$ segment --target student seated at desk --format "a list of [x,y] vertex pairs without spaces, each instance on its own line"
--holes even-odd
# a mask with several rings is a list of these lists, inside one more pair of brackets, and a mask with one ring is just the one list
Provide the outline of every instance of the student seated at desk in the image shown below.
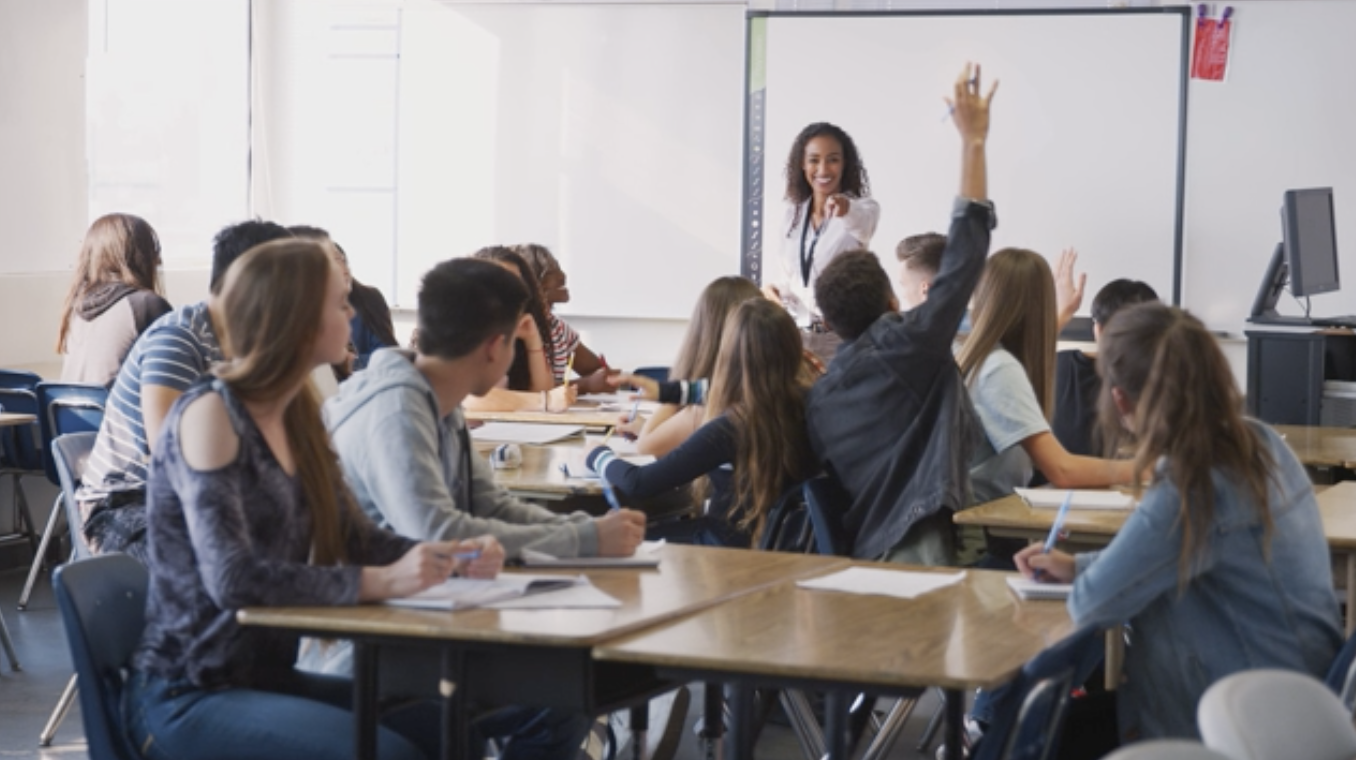
[[226,227],[215,237],[209,300],[181,307],[155,321],[135,343],[112,386],[101,426],[76,498],[84,518],[83,532],[94,553],[123,552],[145,561],[145,511],[147,467],[165,417],[173,404],[191,384],[224,358],[219,338],[221,322],[219,295],[224,275],[231,263],[249,248],[274,239],[291,237],[285,228],[271,222],[251,221]]
[[1098,360],[1104,384],[1099,405],[1103,430],[1132,440],[1136,470],[1153,469],[1153,480],[1117,535],[1104,550],[1072,556],[1033,545],[1016,554],[1021,572],[1074,585],[1067,604],[1075,626],[1116,626],[1128,621],[1132,633],[1116,703],[1122,741],[1168,737],[1197,737],[1197,701],[1212,683],[1234,672],[1256,668],[1290,668],[1322,679],[1342,641],[1327,544],[1310,480],[1284,441],[1270,427],[1242,416],[1243,403],[1226,360],[1213,337],[1197,319],[1176,308],[1148,302],[1120,311],[1102,334]]
[[347,255],[343,248],[333,240],[326,230],[314,226],[294,225],[288,228],[293,235],[300,238],[315,240],[329,246],[349,285],[349,302],[355,313],[350,323],[352,331],[349,360],[334,367],[337,378],[342,381],[354,372],[365,368],[373,352],[380,348],[398,346],[389,306],[379,289],[362,284],[352,277]]
[[[468,396],[463,403],[467,409],[480,412],[519,411],[563,412],[573,405],[579,391],[577,385],[568,383],[558,385],[555,381],[545,352],[551,344],[545,305],[531,269],[524,260],[510,249],[502,246],[490,246],[476,252],[472,258],[495,263],[518,277],[528,292],[525,311],[531,322],[520,324],[513,340],[513,358],[506,374],[485,394]],[[416,328],[416,334],[422,336],[422,329]]]
[[107,386],[111,384],[135,341],[156,320],[172,309],[164,298],[156,269],[161,265],[160,245],[154,229],[144,220],[131,214],[115,214],[102,216],[92,224],[83,241],[73,280],[64,304],[57,340],[57,352],[64,355],[61,382]]
[[612,387],[606,379],[618,372],[609,368],[603,356],[594,352],[582,342],[581,336],[554,312],[554,305],[570,302],[570,295],[566,275],[556,258],[546,246],[531,243],[511,246],[511,250],[522,258],[531,269],[541,293],[547,317],[550,350],[548,358],[556,384],[571,380],[566,375],[571,366],[578,378],[579,393],[611,393]]
[[[475,577],[494,577],[503,563],[502,549],[493,538],[420,544],[377,528],[353,503],[327,440],[316,398],[306,382],[312,367],[344,358],[352,313],[342,276],[323,247],[311,241],[282,240],[252,249],[231,267],[213,304],[234,360],[193,384],[171,407],[155,449],[148,485],[148,590],[145,631],[133,659],[124,712],[132,744],[148,759],[348,757],[353,749],[352,683],[295,671],[298,635],[274,629],[241,627],[235,620],[238,609],[249,606],[348,605],[410,595],[461,571]],[[422,759],[438,751],[437,705],[419,707],[401,733],[382,727],[378,739],[380,757]],[[475,560],[454,560],[454,553],[478,551]],[[297,300],[299,290],[318,297]]]
[[[1056,356],[1054,411],[1050,429],[1066,450],[1075,455],[1096,456],[1106,452],[1096,434],[1096,405],[1101,386],[1094,357],[1080,350],[1072,349],[1058,352]],[[1098,341],[1108,322],[1121,309],[1139,303],[1159,300],[1156,292],[1144,282],[1118,278],[1104,286],[1093,299],[1091,310],[1094,340]]]
[[967,504],[966,461],[977,424],[951,353],[951,345],[983,266],[996,216],[987,198],[986,145],[992,89],[987,96],[980,94],[978,69],[967,66],[955,83],[953,117],[961,138],[961,182],[943,255],[926,303],[901,314],[889,279],[875,255],[865,251],[842,253],[823,269],[815,285],[816,301],[829,327],[844,340],[823,378],[811,390],[807,412],[809,439],[820,461],[852,498],[842,520],[854,557],[926,564],[952,564],[955,555],[951,514]]
[[[740,303],[726,322],[721,347],[705,400],[704,413],[704,424],[681,445],[651,465],[636,466],[617,458],[612,449],[601,445],[588,454],[588,465],[625,498],[647,498],[696,481],[696,503],[704,505],[700,516],[651,530],[650,537],[713,545],[748,547],[759,537],[766,516],[787,488],[813,475],[817,468],[805,432],[805,399],[807,387],[803,380],[801,337],[793,320],[781,305],[757,296]],[[655,396],[653,380],[647,385]]]

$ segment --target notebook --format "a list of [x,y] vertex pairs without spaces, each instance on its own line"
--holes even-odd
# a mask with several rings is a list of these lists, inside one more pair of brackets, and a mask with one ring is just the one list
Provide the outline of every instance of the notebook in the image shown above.
[[[1072,490],[1073,498],[1070,505],[1070,509],[1097,510],[1132,510],[1136,503],[1132,495],[1112,490]],[[1059,509],[1069,489],[1036,489],[1016,488],[1015,492],[1032,508]]]
[[1007,578],[1007,583],[1011,590],[1024,600],[1066,600],[1071,592],[1072,584],[1048,583],[1032,580],[1019,575],[1012,575]]
[[471,438],[476,441],[543,445],[552,443],[581,434],[584,430],[583,426],[563,424],[503,422],[488,422],[470,431]]
[[660,563],[660,550],[664,544],[664,540],[657,541],[643,541],[638,549],[630,557],[571,557],[559,558],[549,554],[529,549],[523,549],[520,555],[521,563],[524,567],[561,568],[593,568],[597,569],[616,568],[657,568]]
[[[442,583],[410,596],[386,600],[385,604],[426,609],[453,610],[487,606],[498,602],[530,596],[547,595],[551,592],[566,590],[581,585],[590,585],[585,576],[538,575],[512,573],[501,575],[494,580],[459,578],[450,578]],[[549,599],[543,599],[547,603],[539,606],[550,607]]]

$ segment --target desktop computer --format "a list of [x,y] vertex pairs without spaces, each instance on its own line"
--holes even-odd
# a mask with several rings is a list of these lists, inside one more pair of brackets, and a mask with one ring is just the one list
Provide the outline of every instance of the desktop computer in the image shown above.
[[1288,189],[1284,194],[1281,212],[1283,240],[1275,248],[1257,295],[1248,321],[1256,324],[1356,328],[1356,315],[1321,317],[1279,315],[1275,308],[1280,296],[1288,288],[1296,299],[1340,289],[1332,188]]

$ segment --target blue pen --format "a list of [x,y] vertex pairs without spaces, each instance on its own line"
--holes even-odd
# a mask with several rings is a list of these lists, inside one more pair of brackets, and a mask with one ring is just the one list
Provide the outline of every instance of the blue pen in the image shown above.
[[633,406],[627,418],[626,422],[629,423],[634,421],[638,413],[640,403],[640,399],[638,396],[634,401]]
[[[1058,511],[1042,550],[1042,554],[1048,554],[1054,547],[1061,531],[1063,523],[1067,515],[1074,494],[1073,490],[1069,490]],[[1038,569],[1035,573],[1037,580],[1044,578],[1045,572]]]
[[477,559],[481,556],[481,549],[475,549],[469,551],[457,552],[450,555],[444,554],[438,554],[439,558],[446,559],[450,558],[456,561],[473,561]]

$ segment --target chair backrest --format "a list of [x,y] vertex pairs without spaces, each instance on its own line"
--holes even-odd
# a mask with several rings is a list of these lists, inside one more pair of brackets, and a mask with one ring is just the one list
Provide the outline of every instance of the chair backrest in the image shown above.
[[52,458],[62,492],[62,500],[71,539],[72,560],[88,558],[92,553],[83,535],[83,518],[75,498],[76,490],[79,486],[87,463],[97,438],[97,433],[85,432],[58,436],[52,443]]
[[1104,760],[1232,760],[1229,757],[1207,747],[1199,742],[1179,739],[1163,739],[1137,742],[1105,756]]
[[1337,695],[1339,699],[1349,712],[1356,710],[1356,633],[1344,643],[1336,656],[1325,678],[1326,685]]
[[813,553],[816,547],[811,523],[808,517],[801,484],[797,484],[783,493],[766,517],[757,548],[762,551],[773,551],[803,553]]
[[975,760],[1000,760],[1006,758],[1029,760],[1056,756],[1070,685],[1083,682],[1101,659],[1103,650],[1101,631],[1094,627],[1085,627],[1040,653],[1027,662],[1012,681],[992,692],[993,719],[974,755]]
[[[84,432],[98,432],[103,419],[108,392],[105,387],[79,384],[40,382],[35,389],[38,406],[42,412],[39,416],[40,428],[45,451],[52,452],[52,442],[61,435]],[[44,459],[44,469],[49,480],[55,485],[61,485],[51,455]]]
[[841,519],[851,505],[851,497],[835,478],[829,475],[823,475],[807,480],[803,487],[804,497],[809,518],[812,524],[820,554],[846,556],[851,554],[852,547],[847,540]]
[[[44,470],[44,460],[41,433],[38,425],[0,428],[0,455],[3,459],[3,468],[31,471]],[[42,379],[34,373],[0,369],[0,407],[4,412],[40,416],[35,388]]]
[[1203,695],[1197,711],[1198,725],[1205,745],[1237,760],[1277,760],[1303,757],[1307,760],[1350,760],[1356,756],[1356,732],[1350,713],[1324,684],[1313,677],[1293,671],[1274,669],[1258,669],[1233,674],[1214,683]]
[[145,624],[145,606],[148,583],[147,570],[136,560],[123,554],[110,554],[68,564],[57,569],[53,577],[53,585],[79,682],[80,705],[90,757],[94,760],[139,760],[139,755],[123,729],[121,705],[125,671],[140,640]]
[[632,374],[648,378],[659,382],[663,382],[669,380],[670,367],[649,366],[635,369],[630,373]]

